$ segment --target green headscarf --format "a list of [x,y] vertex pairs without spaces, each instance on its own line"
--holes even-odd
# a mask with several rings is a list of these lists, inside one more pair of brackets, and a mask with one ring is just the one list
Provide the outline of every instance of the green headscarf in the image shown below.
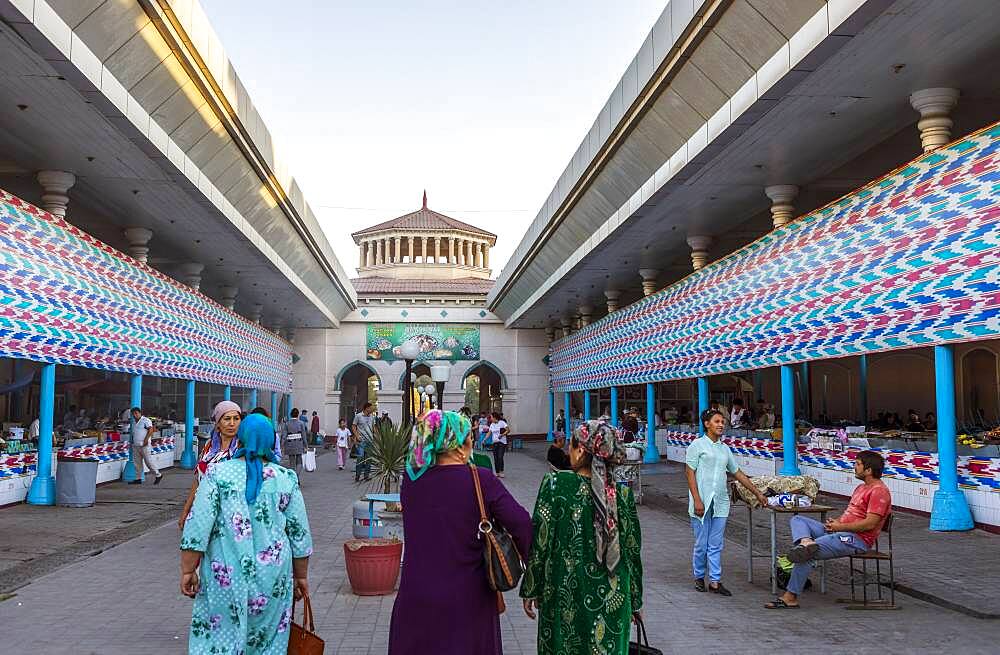
[[411,480],[415,481],[435,463],[438,455],[461,447],[468,437],[471,429],[471,422],[462,414],[450,411],[443,411],[435,409],[428,412],[418,421],[406,461],[406,470]]

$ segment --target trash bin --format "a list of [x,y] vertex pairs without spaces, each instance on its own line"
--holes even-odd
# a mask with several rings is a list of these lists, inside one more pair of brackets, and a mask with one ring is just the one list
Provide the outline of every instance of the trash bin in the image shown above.
[[63,457],[59,457],[56,472],[56,501],[59,506],[76,507],[89,507],[95,505],[96,483],[99,460],[95,458],[86,459]]

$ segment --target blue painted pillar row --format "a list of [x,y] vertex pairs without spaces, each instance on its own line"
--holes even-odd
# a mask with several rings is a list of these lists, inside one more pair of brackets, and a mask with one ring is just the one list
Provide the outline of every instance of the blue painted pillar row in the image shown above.
[[248,407],[242,409],[249,412],[256,408],[258,404],[258,389],[251,389],[249,394]]
[[861,355],[859,359],[859,410],[861,418],[861,424],[867,426],[869,420],[868,401],[868,362],[867,355]]
[[656,445],[655,438],[655,420],[656,416],[655,397],[655,385],[652,383],[646,383],[646,400],[647,442],[643,463],[658,463],[660,460],[660,454]]
[[40,391],[40,402],[38,456],[36,467],[36,475],[32,482],[27,495],[27,503],[35,505],[55,505],[55,482],[52,472],[52,439],[54,418],[55,364],[45,364],[41,370]]
[[547,439],[550,442],[554,440],[555,424],[555,395],[554,391],[550,389],[548,393],[548,401],[549,415]]
[[709,387],[708,378],[704,377],[697,378],[698,392],[698,409],[695,421],[698,427],[698,432],[699,436],[705,436],[705,428],[701,419],[702,413],[709,409],[710,404]]
[[270,413],[272,421],[276,425],[278,421],[279,393],[275,391],[271,391],[271,408]]
[[286,401],[285,416],[286,420],[291,418],[291,412],[293,408],[292,404],[293,400],[293,395],[290,391],[286,396]]
[[591,418],[591,392],[589,389],[583,391],[583,419],[588,422]]
[[225,385],[223,392],[223,399],[227,401],[231,400],[232,393],[232,389],[230,385]]
[[958,487],[956,438],[957,434],[954,380],[954,349],[952,345],[934,347],[939,467],[939,489],[934,493],[930,523],[930,529],[937,531],[960,531],[973,529],[974,524],[970,509],[964,494]]
[[610,388],[610,401],[611,425],[618,428],[620,419],[619,416],[619,391],[617,385]]
[[808,362],[801,363],[802,379],[802,404],[803,410],[806,420],[811,421],[813,416],[812,410],[811,383],[810,367]]
[[[122,474],[122,479],[126,482],[130,482],[143,479],[144,472],[141,470],[142,464],[137,468],[133,459],[132,436],[135,426],[135,421],[130,411],[130,431],[129,438],[130,444],[128,450],[128,460]],[[132,375],[130,381],[130,407],[141,407],[142,397],[142,375]]]
[[780,370],[781,402],[783,458],[783,465],[779,473],[788,476],[801,475],[797,462],[797,455],[795,421],[795,378],[793,369],[791,365],[781,365]]
[[571,392],[564,392],[564,402],[565,424],[565,433],[568,441],[572,433],[571,397]]
[[184,449],[181,456],[180,465],[181,468],[190,470],[195,468],[197,461],[196,451],[194,445],[195,398],[195,381],[191,380],[186,382],[185,405],[185,422]]

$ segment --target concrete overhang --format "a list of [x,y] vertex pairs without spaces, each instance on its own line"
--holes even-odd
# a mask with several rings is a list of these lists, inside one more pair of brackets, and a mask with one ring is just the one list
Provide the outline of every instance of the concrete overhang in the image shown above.
[[1000,60],[1000,14],[982,11],[982,3],[971,0],[938,3],[903,0],[738,0],[722,2],[671,0],[502,273],[487,306],[513,327],[550,327],[582,305],[603,306],[605,289],[621,289],[623,304],[637,298],[640,268],[660,269],[664,281],[678,280],[691,270],[687,236],[714,236],[713,256],[725,254],[764,234],[770,226],[765,185],[795,184],[806,188],[798,204],[799,212],[826,203],[918,154],[919,136],[898,133],[919,118],[907,100],[911,92],[925,87],[950,86],[962,89],[954,134],[965,133],[996,119],[997,87],[981,71]]
[[[68,219],[124,251],[120,227],[130,224],[154,230],[150,262],[166,272],[188,260],[206,264],[206,279],[240,287],[238,306],[264,305],[265,321],[299,327],[328,327],[356,308],[356,294],[302,193],[288,170],[197,0],[0,0],[0,96],[11,99],[10,107],[0,105],[0,182],[17,194],[36,169],[63,169],[77,174]],[[77,199],[86,206],[86,212],[74,213]]]

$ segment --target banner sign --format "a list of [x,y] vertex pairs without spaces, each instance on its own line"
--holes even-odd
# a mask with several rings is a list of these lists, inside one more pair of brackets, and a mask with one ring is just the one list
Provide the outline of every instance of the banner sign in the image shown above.
[[435,360],[452,361],[475,361],[480,359],[480,330],[478,325],[464,324],[432,324],[408,323],[406,324],[367,324],[366,356],[368,360],[395,361],[401,359],[399,355],[401,345],[407,341],[414,340],[420,349],[417,361]]

